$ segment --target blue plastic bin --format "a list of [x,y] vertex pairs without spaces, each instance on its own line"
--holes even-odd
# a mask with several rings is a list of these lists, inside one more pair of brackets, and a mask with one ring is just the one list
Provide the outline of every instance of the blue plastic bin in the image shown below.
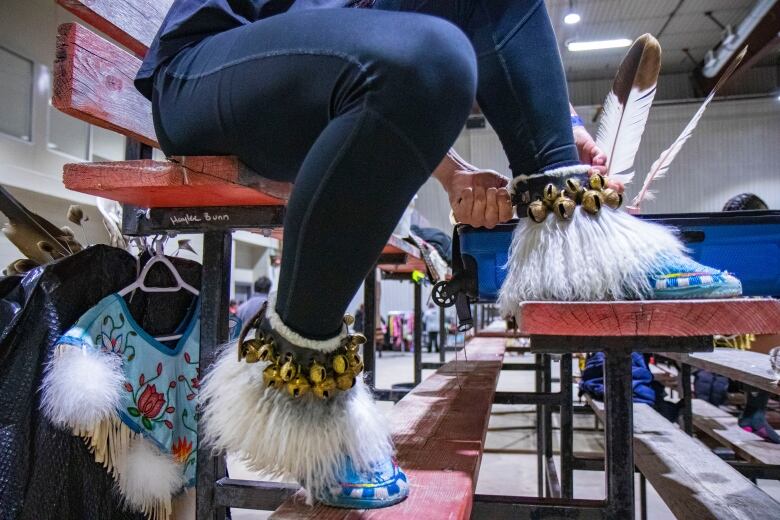
[[[722,213],[701,213],[665,215],[643,215],[642,218],[678,228],[694,259],[706,265],[733,273],[742,281],[744,296],[780,296],[780,211],[739,211]],[[498,291],[506,276],[505,265],[512,236],[517,221],[500,225],[491,230],[459,226],[461,252],[468,270],[475,270],[468,275],[476,277],[480,302],[496,301]]]

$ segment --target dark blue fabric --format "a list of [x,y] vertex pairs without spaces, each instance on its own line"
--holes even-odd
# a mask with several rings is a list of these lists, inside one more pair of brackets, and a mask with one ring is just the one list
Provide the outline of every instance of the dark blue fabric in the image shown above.
[[727,377],[704,370],[699,370],[695,373],[694,380],[694,394],[696,398],[704,400],[716,406],[720,406],[726,402],[728,395],[729,380]]
[[[638,353],[632,353],[632,370],[633,402],[654,405],[656,401],[656,391],[652,388],[653,377],[645,362],[644,357]],[[604,377],[603,372],[604,354],[599,352],[589,354],[580,384],[580,390],[599,400],[604,400]]]
[[152,96],[152,80],[154,73],[159,66],[173,57],[181,50],[202,40],[206,37],[282,13],[289,10],[344,7],[355,0],[175,0],[163,21],[146,55],[137,75],[135,84],[139,91],[150,100]]
[[181,46],[168,61],[150,56],[140,82],[155,62],[152,104],[157,138],[167,155],[234,155],[262,176],[295,184],[285,217],[283,255],[276,309],[287,325],[309,338],[328,338],[340,330],[343,312],[374,263],[412,196],[428,178],[460,132],[476,96],[485,115],[501,139],[514,175],[529,174],[579,162],[571,130],[565,79],[555,37],[542,0],[375,0],[372,9],[312,9],[336,5],[331,2],[295,2],[185,1],[176,1],[158,41]]

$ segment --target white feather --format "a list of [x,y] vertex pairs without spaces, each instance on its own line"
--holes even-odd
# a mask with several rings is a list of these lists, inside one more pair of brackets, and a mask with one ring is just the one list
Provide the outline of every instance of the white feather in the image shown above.
[[652,195],[649,189],[651,183],[666,176],[670,165],[684,145],[688,141],[710,102],[714,97],[716,91],[712,91],[699,108],[693,117],[670,147],[666,149],[652,165],[644,181],[642,188],[637,196],[632,200],[631,207],[635,208],[639,208],[643,199],[647,198],[651,199]]
[[262,376],[266,363],[247,364],[236,360],[234,343],[228,344],[204,379],[200,395],[202,401],[206,444],[221,453],[234,452],[253,470],[297,481],[306,488],[308,501],[323,496],[332,487],[339,484],[345,457],[349,457],[358,472],[369,471],[376,463],[388,460],[394,454],[388,423],[376,406],[369,391],[360,378],[351,390],[337,393],[335,397],[326,401],[320,400],[310,393],[295,401],[285,391],[264,388]]
[[638,194],[632,201],[630,207],[638,212],[643,199],[652,200],[653,194],[648,187],[656,180],[665,177],[669,169],[671,163],[691,136],[709,104],[715,96],[720,87],[726,82],[736,69],[746,54],[747,48],[746,46],[724,72],[712,90],[689,122],[671,146],[662,152],[660,156],[652,165],[644,180],[642,188]]
[[89,429],[111,416],[120,403],[122,388],[125,379],[121,367],[121,358],[111,353],[104,353],[90,347],[82,348],[62,344],[56,350],[51,361],[46,368],[41,387],[42,394],[41,409],[45,417],[57,426],[74,430]]
[[579,301],[636,299],[648,297],[652,289],[647,277],[671,258],[684,256],[685,248],[670,228],[636,218],[621,211],[604,207],[596,217],[588,214],[580,207],[576,207],[572,220],[562,221],[550,213],[544,222],[538,224],[528,219],[521,219],[514,233],[507,264],[508,273],[499,295],[499,304],[504,315],[515,315],[523,301],[546,300]]
[[633,166],[656,90],[655,84],[650,88],[643,90],[632,88],[625,106],[620,103],[616,94],[612,91],[608,94],[603,106],[603,111],[597,133],[596,144],[608,156],[607,170],[606,175],[611,176],[620,176],[624,184],[630,182],[634,175]]
[[163,453],[151,442],[138,435],[131,442],[128,448],[115,463],[116,468],[115,479],[125,501],[130,508],[137,511],[150,512],[160,508],[161,504],[170,504],[172,497],[184,487],[184,478],[181,466],[168,454]]

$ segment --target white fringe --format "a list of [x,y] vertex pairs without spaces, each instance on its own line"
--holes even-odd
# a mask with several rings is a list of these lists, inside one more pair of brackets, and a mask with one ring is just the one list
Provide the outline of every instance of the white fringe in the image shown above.
[[670,258],[685,256],[685,248],[670,228],[636,218],[620,210],[603,207],[597,216],[591,216],[578,206],[571,221],[562,221],[554,214],[549,214],[544,222],[538,224],[527,218],[521,220],[514,233],[507,264],[508,272],[499,295],[499,304],[504,315],[515,315],[523,301],[546,300],[576,301],[640,299],[649,296],[652,290],[647,277]]
[[272,292],[269,296],[266,314],[272,328],[283,337],[290,342],[297,346],[326,353],[334,351],[341,346],[343,340],[348,333],[347,325],[343,325],[341,333],[334,337],[326,340],[317,340],[306,338],[289,328],[275,311],[276,293]]
[[335,397],[324,402],[310,393],[295,401],[284,391],[264,388],[262,376],[266,363],[247,364],[236,360],[234,342],[227,345],[203,381],[200,394],[205,430],[204,442],[218,452],[235,452],[251,469],[278,477],[295,479],[306,488],[308,504],[322,495],[331,487],[339,484],[345,457],[349,457],[357,472],[369,471],[374,464],[388,460],[394,454],[388,423],[376,406],[370,393],[360,377],[352,390],[337,393]]
[[172,497],[184,487],[182,467],[168,454],[163,453],[151,442],[129,428],[117,417],[116,409],[120,404],[120,398],[125,377],[121,369],[121,358],[115,354],[100,352],[92,348],[81,348],[69,345],[60,345],[46,369],[42,386],[42,412],[53,424],[71,431],[75,435],[82,437],[95,458],[113,477],[127,506],[146,515],[149,520],[168,520],[172,512]]

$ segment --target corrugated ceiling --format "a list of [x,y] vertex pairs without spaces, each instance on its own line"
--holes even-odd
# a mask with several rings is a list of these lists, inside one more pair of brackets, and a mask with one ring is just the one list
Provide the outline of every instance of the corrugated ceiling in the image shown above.
[[706,52],[720,42],[722,30],[704,14],[711,11],[713,16],[724,25],[731,24],[735,26],[747,15],[755,0],[574,0],[574,10],[583,17],[577,25],[565,25],[563,19],[569,8],[570,0],[546,0],[546,4],[559,41],[560,50],[569,80],[612,77],[626,49],[620,49],[573,53],[566,49],[565,42],[572,40],[599,40],[619,38],[633,39],[646,32],[658,37],[663,49],[663,60],[662,73],[690,72],[696,64],[682,50],[686,48],[697,62],[702,60]]

